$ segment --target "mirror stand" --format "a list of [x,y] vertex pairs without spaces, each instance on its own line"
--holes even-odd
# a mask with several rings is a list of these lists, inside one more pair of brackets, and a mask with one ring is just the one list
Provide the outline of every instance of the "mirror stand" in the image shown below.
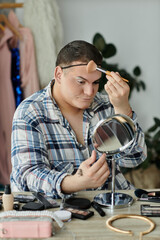
[[106,193],[102,193],[97,195],[94,197],[94,201],[95,201],[99,204],[103,206],[111,208],[111,209],[120,208],[128,207],[128,206],[132,205],[133,201],[133,199],[130,195],[122,193],[115,192],[115,163],[114,156],[112,156],[112,179],[111,192]]
[[133,198],[130,195],[122,193],[115,192],[115,161],[119,158],[116,158],[116,154],[127,150],[128,148],[128,153],[132,150],[128,147],[132,147],[135,139],[136,127],[133,122],[128,116],[124,115],[117,114],[112,116],[105,120],[100,121],[97,125],[94,131],[93,137],[93,141],[97,150],[98,151],[102,153],[105,152],[112,157],[111,162],[112,160],[112,179],[111,192],[103,193],[99,194],[94,197],[94,201],[103,206],[108,207],[113,209],[116,208],[121,208],[130,206],[133,202]]

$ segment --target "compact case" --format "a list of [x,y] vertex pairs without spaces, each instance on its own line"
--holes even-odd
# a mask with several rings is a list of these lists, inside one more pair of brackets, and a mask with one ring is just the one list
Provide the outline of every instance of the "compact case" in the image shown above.
[[91,201],[89,199],[83,198],[73,198],[75,197],[67,199],[66,198],[64,206],[65,208],[68,207],[82,209],[87,209],[91,207]]
[[23,217],[8,217],[0,218],[0,237],[4,239],[5,238],[48,238],[54,235],[54,227],[53,223],[52,218],[48,217],[39,217],[25,216]]

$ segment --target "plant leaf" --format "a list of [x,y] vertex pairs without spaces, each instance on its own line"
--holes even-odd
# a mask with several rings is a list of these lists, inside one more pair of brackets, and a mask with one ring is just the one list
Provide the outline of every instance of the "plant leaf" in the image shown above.
[[141,70],[139,66],[136,66],[133,70],[133,74],[136,76],[140,76],[141,74]]
[[154,116],[154,120],[157,126],[160,126],[160,119],[159,119],[155,117]]
[[146,86],[144,82],[142,81],[143,80],[139,81],[139,83],[144,91],[145,89],[146,91]]
[[154,125],[148,129],[148,132],[153,132],[157,129],[157,125],[156,124]]
[[153,140],[158,141],[156,140],[160,139],[160,130],[154,135]]
[[93,43],[98,50],[102,52],[104,49],[106,44],[105,40],[101,34],[100,33],[96,33],[93,39]]
[[103,48],[102,54],[104,58],[109,58],[115,55],[117,51],[115,46],[114,45],[110,43],[111,44],[106,44],[104,50]]

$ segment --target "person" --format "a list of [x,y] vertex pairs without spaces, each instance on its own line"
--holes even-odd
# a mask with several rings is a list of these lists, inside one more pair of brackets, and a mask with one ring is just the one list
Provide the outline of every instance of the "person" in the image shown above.
[[95,71],[88,73],[86,66],[91,59],[99,66],[102,64],[102,56],[95,46],[83,40],[76,40],[69,43],[61,49],[57,57],[54,73],[54,79],[43,89],[26,98],[19,106],[14,114],[12,132],[12,164],[11,183],[12,191],[32,191],[41,192],[54,198],[66,198],[76,192],[83,190],[110,189],[111,185],[111,164],[106,153],[100,153],[95,150],[92,136],[95,126],[101,119],[105,119],[114,114],[122,114],[129,115],[137,125],[136,140],[130,154],[119,153],[123,156],[116,163],[115,189],[134,189],[133,185],[127,181],[120,170],[120,167],[134,168],[144,161],[146,157],[146,148],[144,134],[137,121],[136,113],[132,110],[128,100],[130,88],[128,84],[122,80],[121,76],[117,73],[111,71],[111,76],[106,76],[108,80],[105,86],[106,94],[98,92],[99,84],[101,80],[101,72]]

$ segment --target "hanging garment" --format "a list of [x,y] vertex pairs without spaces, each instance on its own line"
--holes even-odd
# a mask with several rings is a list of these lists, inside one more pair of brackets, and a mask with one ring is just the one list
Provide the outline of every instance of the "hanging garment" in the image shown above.
[[11,137],[12,121],[15,109],[15,100],[11,79],[11,53],[8,46],[8,41],[12,36],[13,38],[13,33],[6,27],[3,35],[1,39],[0,40],[0,183],[3,184],[7,184],[10,182],[11,162]]
[[50,80],[54,78],[54,70],[57,54],[62,46],[62,28],[61,19],[60,19],[58,6],[55,0],[46,0],[48,1],[40,0],[37,1],[33,0],[28,0],[24,2],[24,25],[32,30],[33,35],[35,42],[36,55],[38,71],[41,88],[46,86]]
[[22,37],[22,41],[21,39],[17,44],[19,46],[20,56],[20,70],[21,86],[23,93],[23,97],[24,99],[40,89],[39,79],[38,76],[36,60],[34,42],[32,33],[30,29],[25,27],[21,26],[17,17],[13,11],[11,10],[8,15],[8,19],[12,24],[20,33]]
[[19,49],[17,48],[12,48],[11,51],[12,58],[10,59],[12,59],[11,64],[11,76],[13,88],[15,97],[16,107],[17,108],[19,104],[20,104],[23,99],[23,95],[21,86],[20,69],[20,58]]

